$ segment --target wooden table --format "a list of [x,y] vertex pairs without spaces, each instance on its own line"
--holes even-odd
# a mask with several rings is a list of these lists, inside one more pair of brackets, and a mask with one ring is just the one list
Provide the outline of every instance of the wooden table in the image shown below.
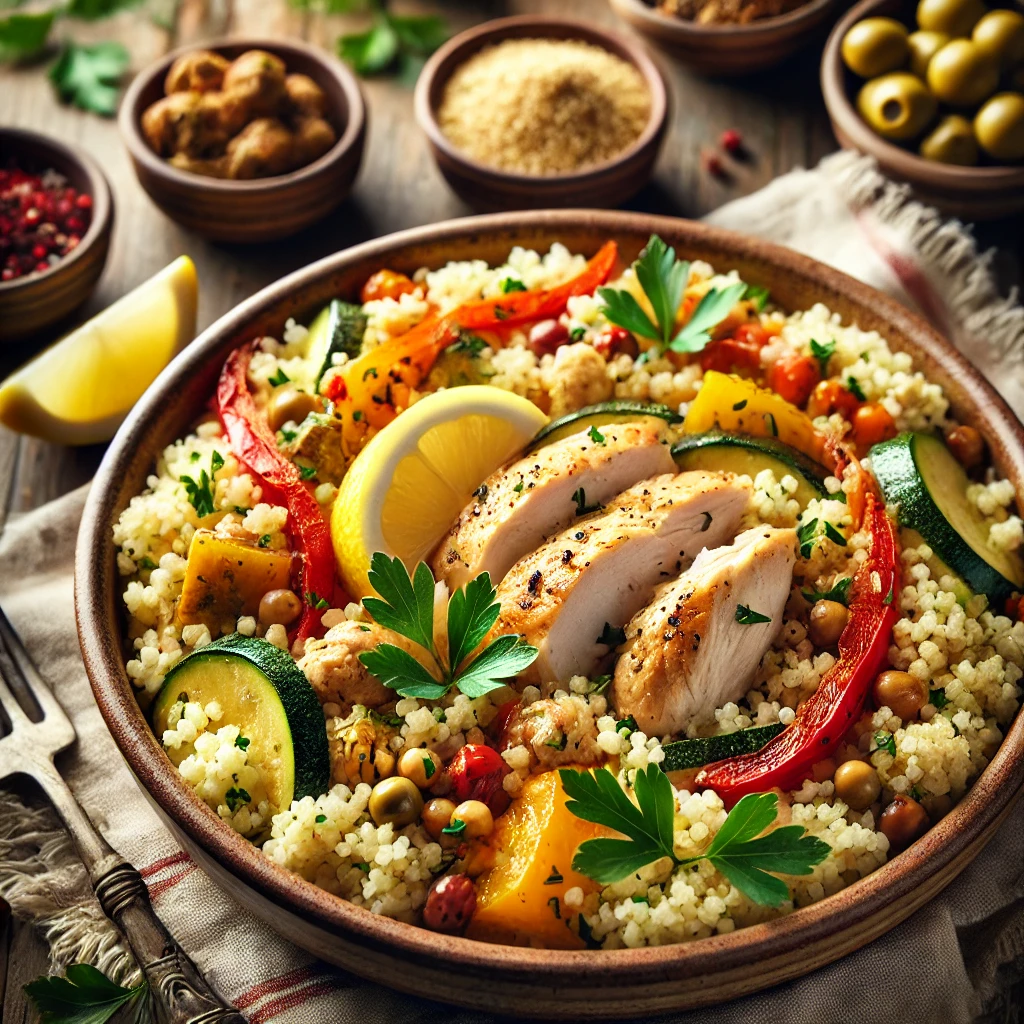
[[[200,283],[199,328],[204,328],[240,301],[281,276],[320,257],[360,241],[400,229],[469,214],[470,210],[450,192],[431,160],[413,117],[410,85],[385,78],[365,82],[369,110],[369,137],[363,169],[352,198],[324,222],[285,242],[244,247],[210,244],[185,232],[155,209],[136,181],[114,122],[59,106],[41,67],[0,69],[0,124],[42,130],[90,151],[108,175],[116,198],[116,224],[111,256],[99,288],[83,316],[107,305],[184,252],[196,261]],[[672,94],[670,129],[654,180],[630,205],[633,209],[697,218],[732,198],[754,191],[795,166],[812,166],[836,147],[817,85],[819,46],[786,63],[784,68],[742,80],[716,82],[695,77],[668,59],[661,60]],[[97,25],[73,25],[77,41],[118,38],[128,45],[136,71],[174,47],[218,36],[297,36],[330,48],[340,32],[363,27],[358,18],[326,15],[288,6],[284,0],[171,0],[178,3],[169,31],[133,11]],[[12,512],[29,510],[89,480],[102,455],[102,446],[69,449],[14,435],[0,428],[0,482],[14,478]],[[431,3],[409,1],[401,11],[443,13],[455,31],[487,18],[519,13],[549,13],[612,24],[628,32],[601,0],[453,0]],[[0,1002],[4,1024],[18,1024],[27,1018],[20,985],[46,971],[46,949],[28,929],[16,927],[6,939],[0,934]],[[739,129],[752,156],[744,164],[731,164],[728,179],[716,179],[702,169],[702,154],[714,148],[723,129]],[[996,224],[978,232],[985,244],[1006,244],[1017,238],[1015,250],[1002,250],[1004,278],[1020,280],[1020,225]],[[0,353],[0,376],[29,356],[30,350]]]

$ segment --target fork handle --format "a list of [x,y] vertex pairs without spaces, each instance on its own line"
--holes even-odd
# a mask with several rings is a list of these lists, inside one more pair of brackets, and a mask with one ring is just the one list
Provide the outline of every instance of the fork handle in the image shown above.
[[119,862],[93,881],[95,892],[105,914],[120,927],[149,985],[151,1003],[159,1024],[245,1024],[245,1018],[216,994],[193,963],[166,929],[153,910],[144,881],[138,871],[119,857]]

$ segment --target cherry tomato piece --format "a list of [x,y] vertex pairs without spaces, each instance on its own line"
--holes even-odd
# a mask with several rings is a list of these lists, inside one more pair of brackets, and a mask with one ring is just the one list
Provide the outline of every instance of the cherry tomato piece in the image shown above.
[[840,413],[844,419],[851,421],[854,413],[861,403],[851,391],[836,380],[822,380],[812,391],[807,408],[807,412],[812,418],[830,415],[836,412]]
[[502,780],[510,769],[499,753],[492,748],[482,744],[467,744],[458,751],[448,766],[448,775],[452,784],[450,798],[459,803],[469,800],[479,800],[488,806],[495,818],[507,808],[510,801],[502,786]]
[[813,390],[820,380],[820,371],[817,361],[810,356],[797,353],[790,353],[777,360],[770,372],[768,381],[769,387],[787,401],[800,408],[806,404]]
[[853,438],[860,449],[866,449],[872,445],[896,437],[897,431],[894,419],[882,405],[873,402],[862,405],[853,415]]
[[594,340],[593,347],[602,357],[608,360],[619,354],[627,354],[633,358],[639,356],[639,347],[635,338],[631,332],[617,325],[610,325],[603,329]]
[[413,292],[418,287],[410,278],[403,274],[386,269],[382,269],[371,276],[364,285],[361,292],[361,299],[362,303],[388,298],[398,300],[401,295]]

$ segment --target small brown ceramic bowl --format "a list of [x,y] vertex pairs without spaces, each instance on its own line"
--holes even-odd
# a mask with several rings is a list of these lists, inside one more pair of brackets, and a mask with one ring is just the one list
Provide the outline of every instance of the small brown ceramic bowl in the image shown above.
[[105,266],[114,219],[113,201],[107,180],[96,163],[86,154],[38,133],[10,128],[0,128],[0,168],[12,159],[19,166],[31,171],[57,170],[80,193],[88,194],[93,202],[91,222],[79,245],[50,271],[0,283],[0,341],[15,341],[37,335],[67,317],[90,296]]
[[857,91],[864,81],[845,68],[840,51],[843,37],[854,24],[866,17],[879,15],[893,17],[910,27],[914,24],[915,0],[860,0],[835,26],[827,42],[821,64],[821,86],[834,133],[843,147],[858,150],[875,158],[881,171],[889,177],[909,183],[920,200],[966,220],[992,220],[1024,211],[1024,165],[962,167],[931,161],[876,134],[860,116],[854,105]]
[[738,76],[774,67],[813,39],[837,6],[837,0],[811,0],[803,6],[786,14],[741,25],[702,25],[689,20],[661,13],[643,0],[610,0],[612,8],[639,32],[697,72],[713,76]]
[[[295,233],[326,215],[348,196],[362,160],[366,127],[366,111],[361,91],[353,74],[339,61],[323,51],[294,40],[234,39],[178,49],[138,75],[132,82],[120,107],[119,127],[140,183],[153,201],[172,219],[208,239],[231,242],[259,242],[282,238]],[[335,145],[318,160],[287,174],[249,180],[223,180],[177,169],[156,154],[141,134],[141,117],[145,110],[164,95],[163,83],[170,66],[178,57],[201,48],[214,50],[231,60],[250,49],[263,49],[283,59],[288,72],[306,73],[325,91],[328,103],[327,117],[338,135]]]
[[[453,190],[477,210],[499,210],[575,206],[612,207],[627,201],[649,180],[663,140],[667,119],[667,90],[661,73],[642,48],[624,38],[585,23],[563,19],[520,16],[491,21],[453,37],[433,55],[422,70],[415,90],[415,112],[419,125],[426,134],[436,163]],[[633,144],[613,159],[575,172],[540,176],[512,172],[481,163],[452,144],[442,131],[435,116],[448,81],[455,69],[483,48],[510,39],[538,39],[577,40],[596,45],[632,64],[642,74],[650,94],[651,108],[648,125]]]
[[916,368],[944,389],[956,418],[982,432],[998,471],[1024,494],[1024,428],[988,382],[928,324],[892,299],[812,259],[766,242],[688,221],[626,213],[568,210],[524,212],[458,220],[387,236],[332,255],[262,290],[210,327],[165,370],[132,411],[111,444],[89,492],[76,551],[76,609],[83,656],[100,712],[136,778],[178,840],[214,881],[272,928],[317,956],[385,986],[518,1019],[625,1020],[721,1002],[799,977],[852,952],[894,927],[937,894],[975,857],[1006,816],[1024,783],[1024,716],[1018,715],[988,766],[957,806],[918,841],[871,874],[833,895],[775,920],[679,945],[605,951],[566,951],[493,945],[431,931],[378,915],[328,893],[271,861],[208,808],[168,759],[139,706],[125,668],[127,639],[112,527],[133,496],[142,490],[160,452],[204,414],[226,356],[239,344],[266,335],[279,337],[289,316],[305,321],[334,296],[356,297],[367,276],[385,266],[405,274],[458,259],[503,263],[513,245],[544,252],[557,241],[573,252],[592,254],[612,238],[624,264],[632,260],[655,232],[687,259],[704,259],[720,270],[736,269],[744,280],[767,287],[781,308],[800,310],[822,301],[845,322],[882,333],[894,350],[908,352]]

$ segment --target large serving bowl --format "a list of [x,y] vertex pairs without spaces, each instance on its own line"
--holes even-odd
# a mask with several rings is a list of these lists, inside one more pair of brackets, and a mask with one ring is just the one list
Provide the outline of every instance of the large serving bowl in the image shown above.
[[217,322],[166,369],[134,409],[112,443],[94,482],[81,527],[76,560],[76,605],[83,656],[100,710],[138,781],[182,845],[220,886],[281,934],[320,957],[368,978],[422,996],[521,1017],[618,1020],[726,1000],[797,977],[853,951],[896,925],[938,893],[977,855],[1009,810],[1024,779],[1024,719],[1017,717],[995,758],[958,806],[915,844],[875,872],[834,896],[775,921],[682,945],[636,950],[571,952],[488,945],[403,924],[340,900],[275,865],[207,808],[168,760],[138,706],[124,667],[122,609],[111,527],[132,496],[142,490],[158,451],[185,432],[205,406],[227,353],[241,342],[267,334],[279,336],[288,317],[306,317],[336,295],[355,295],[368,274],[384,266],[407,272],[456,258],[501,263],[513,245],[546,250],[554,240],[590,255],[609,237],[617,241],[624,259],[632,259],[654,231],[689,258],[706,260],[721,270],[736,268],[745,280],[765,285],[783,308],[805,309],[818,300],[862,328],[881,331],[894,349],[907,351],[928,377],[944,387],[958,419],[982,431],[998,469],[1024,491],[1024,428],[977,371],[927,324],[894,301],[834,270],[786,249],[687,221],[621,213],[586,211],[549,211],[479,217],[400,233],[330,256],[266,288]]

